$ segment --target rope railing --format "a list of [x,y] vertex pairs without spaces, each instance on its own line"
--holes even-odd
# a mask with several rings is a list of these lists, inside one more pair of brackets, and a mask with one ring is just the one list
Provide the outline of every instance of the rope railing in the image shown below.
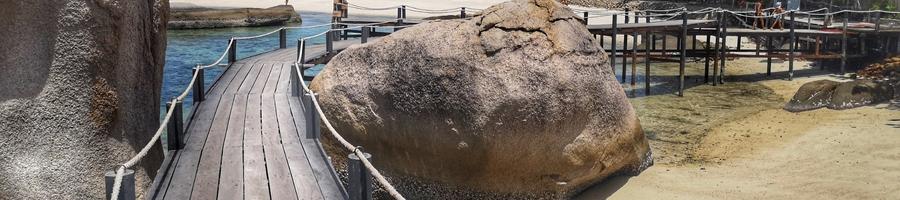
[[361,26],[351,27],[339,29],[333,29],[314,35],[305,37],[298,40],[300,46],[298,49],[298,56],[294,65],[294,73],[300,78],[299,83],[304,93],[310,95],[311,102],[316,113],[327,128],[331,136],[335,138],[344,148],[350,151],[357,156],[364,166],[384,189],[386,191],[394,198],[400,200],[406,200],[388,180],[380,173],[378,169],[373,166],[363,151],[361,146],[356,146],[351,143],[341,136],[328,119],[320,105],[317,98],[314,97],[315,94],[303,80],[302,64],[304,61],[302,57],[305,53],[305,48],[304,47],[307,40],[327,34],[333,31],[338,31],[355,28],[362,28],[371,27],[371,25],[365,25]]

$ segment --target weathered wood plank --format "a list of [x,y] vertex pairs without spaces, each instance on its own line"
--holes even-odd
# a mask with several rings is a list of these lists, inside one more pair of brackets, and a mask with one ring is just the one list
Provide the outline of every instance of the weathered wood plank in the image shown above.
[[272,64],[265,64],[259,76],[258,74],[248,97],[248,102],[246,110],[243,144],[244,155],[245,199],[270,199],[269,192],[269,184],[266,173],[266,166],[262,141],[260,106],[261,99],[260,95],[267,81],[269,72],[271,72]]
[[299,133],[294,120],[297,116],[293,116],[289,102],[289,91],[290,73],[294,73],[291,64],[284,64],[282,68],[282,72],[278,82],[278,87],[276,90],[275,99],[279,129],[286,156],[291,173],[297,195],[301,199],[323,199],[318,183],[306,155],[301,143]]
[[[306,139],[305,132],[307,124],[305,124],[305,118],[301,117],[295,117],[294,122],[295,126],[298,130],[301,140],[301,145],[303,148],[310,166],[312,166],[313,174],[318,182],[319,187],[322,194],[325,199],[345,199],[345,193],[339,181],[331,174],[333,169],[328,160],[319,150],[320,147],[317,140],[313,139]],[[299,98],[291,98],[288,102],[293,116],[304,116],[305,109],[300,103]]]
[[191,196],[192,199],[216,199],[217,193],[224,144],[225,134],[234,98],[233,92],[237,90],[240,86],[252,67],[244,66],[235,76],[234,80],[230,82],[221,98],[221,103],[216,112],[205,144],[203,146],[199,164]]
[[245,124],[245,112],[247,105],[247,94],[254,83],[262,68],[261,64],[257,63],[252,65],[248,74],[244,79],[235,96],[234,101],[228,122],[225,138],[220,175],[219,176],[220,182],[218,190],[218,195],[219,199],[238,199],[243,198],[243,144],[243,128]]
[[290,172],[284,152],[278,128],[274,97],[274,91],[281,73],[281,65],[275,64],[273,68],[262,94],[261,110],[262,124],[262,133],[263,145],[270,187],[270,193],[273,199],[295,199],[297,198]]
[[236,74],[243,66],[243,64],[237,64],[225,70],[211,87],[207,99],[199,104],[198,109],[190,126],[186,132],[188,138],[185,142],[186,146],[177,154],[177,165],[171,169],[172,173],[171,179],[163,199],[188,199],[193,189],[193,185],[200,156],[200,150],[204,145],[212,123],[213,117],[220,103],[220,96],[225,89],[217,89],[228,85],[234,78]]

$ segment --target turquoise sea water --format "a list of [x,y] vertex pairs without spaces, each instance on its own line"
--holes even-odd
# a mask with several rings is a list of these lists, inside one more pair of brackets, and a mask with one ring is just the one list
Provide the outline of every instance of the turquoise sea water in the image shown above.
[[[280,26],[272,27],[252,27],[230,28],[186,30],[168,30],[166,56],[161,97],[161,115],[165,112],[164,104],[179,95],[188,85],[192,76],[192,68],[200,64],[206,65],[215,62],[223,53],[231,37],[254,36],[270,32],[279,28]],[[265,37],[247,40],[240,40],[237,45],[237,55],[239,59],[270,51],[278,48],[278,34],[276,33]],[[296,45],[296,39],[320,33],[327,30],[327,26],[308,29],[291,29],[287,30],[288,46]],[[302,26],[309,26],[323,24],[330,22],[330,15],[322,13],[301,13],[303,21]],[[223,71],[223,67],[212,67],[205,70],[205,86],[209,87],[218,75]],[[190,111],[193,97],[191,93],[184,101],[185,113]],[[312,40],[309,45],[324,43],[324,37],[319,37]],[[298,24],[291,24],[290,26],[301,26]]]

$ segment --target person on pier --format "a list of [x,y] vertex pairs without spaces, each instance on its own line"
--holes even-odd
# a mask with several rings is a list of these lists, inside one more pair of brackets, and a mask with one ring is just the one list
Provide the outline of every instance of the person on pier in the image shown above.
[[777,15],[774,19],[774,21],[771,28],[772,29],[779,28],[777,29],[783,30],[783,16],[779,14],[781,14],[785,12],[782,6],[781,2],[776,2],[772,15]]
[[767,26],[765,21],[763,17],[765,15],[763,12],[763,5],[761,1],[762,0],[758,0],[754,5],[755,13],[756,18],[754,19],[753,24],[753,29],[761,28],[763,29],[767,29]]

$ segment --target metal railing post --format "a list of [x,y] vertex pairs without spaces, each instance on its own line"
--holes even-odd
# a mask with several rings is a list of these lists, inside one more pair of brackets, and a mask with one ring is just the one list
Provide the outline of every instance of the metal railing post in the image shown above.
[[236,60],[236,46],[237,40],[233,38],[229,40],[230,45],[228,53],[228,60],[229,64],[233,64]]
[[461,10],[460,14],[460,18],[466,18],[466,7],[462,7]]
[[286,48],[287,46],[286,41],[287,43],[286,36],[286,29],[283,28],[279,30],[279,48],[282,49]]
[[300,86],[301,88],[301,84],[300,81],[303,81],[300,74],[299,74],[303,69],[302,64],[295,64],[291,66],[293,67],[290,71],[291,97],[296,97],[300,96],[301,91]]
[[367,43],[370,33],[370,27],[362,27],[361,30],[361,43]]
[[876,15],[875,26],[875,32],[878,33],[880,32],[881,28],[881,12],[883,11],[878,11],[874,14]]
[[316,93],[309,93],[304,95],[306,96],[304,102],[306,106],[307,116],[307,139],[318,139],[320,136],[321,127],[320,126],[320,117],[316,109],[312,98],[318,98]]
[[172,116],[167,125],[167,138],[168,150],[178,150],[182,149],[183,145],[181,144],[183,133],[183,102],[176,99],[174,99],[170,102],[166,102],[166,108],[170,108],[174,102],[174,109],[172,112]]
[[[372,176],[370,171],[368,171],[364,164],[359,157],[354,153],[352,153],[347,156],[349,157],[348,162],[349,187],[348,191],[350,200],[371,200],[372,198],[373,189]],[[363,153],[366,158],[371,161],[371,155],[367,153]]]
[[331,53],[333,52],[333,47],[334,35],[333,35],[331,30],[330,29],[326,35],[326,53],[330,54]]
[[[628,48],[629,34],[625,33],[623,35],[623,46],[622,50],[623,54],[622,59],[622,72],[621,76],[622,78],[621,82],[625,84],[627,73],[627,62],[628,56],[626,56],[627,51],[628,53]],[[626,8],[625,11],[625,18],[624,16],[625,21],[624,24],[628,24],[630,22],[630,18],[629,13],[630,9]]]
[[[126,168],[122,179],[120,191],[118,195],[118,199],[123,200],[132,200],[136,199],[135,186],[135,180],[134,171]],[[116,173],[117,168],[106,172],[105,175],[105,195],[107,200],[112,198],[112,194]]]
[[195,103],[203,102],[201,101],[205,100],[205,69],[202,68],[201,69],[199,65],[192,70],[197,73],[197,80],[195,80],[193,87],[193,99]]
[[586,10],[583,14],[583,23],[584,25],[588,25],[588,18],[589,14]]
[[298,48],[297,55],[297,62],[302,65],[303,64],[305,64],[305,51],[306,49],[305,40],[300,39],[302,40],[298,40],[297,45],[297,50]]

